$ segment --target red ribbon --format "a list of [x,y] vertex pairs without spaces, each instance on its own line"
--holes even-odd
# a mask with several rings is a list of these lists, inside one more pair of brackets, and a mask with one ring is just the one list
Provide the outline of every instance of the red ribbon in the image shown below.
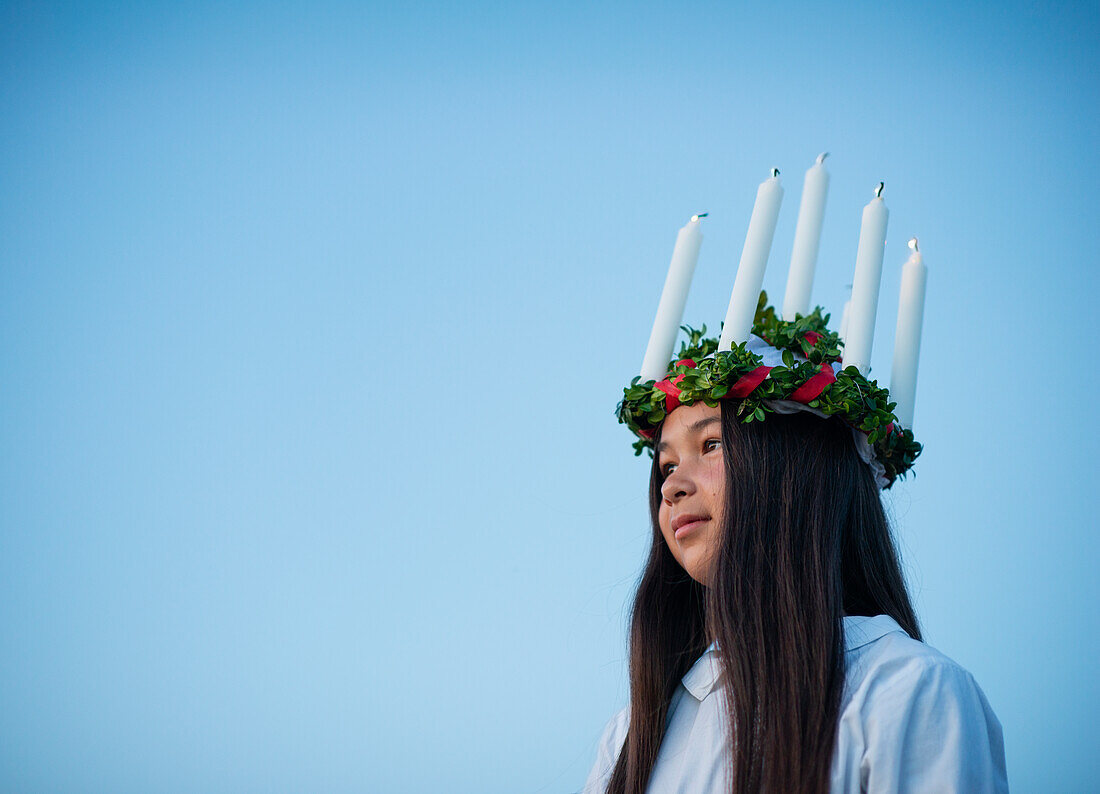
[[746,397],[759,386],[771,371],[772,367],[762,365],[743,376],[731,386],[724,398],[742,399]]
[[[664,379],[656,384],[656,388],[660,390],[666,394],[665,403],[665,408],[666,414],[670,413],[676,408],[680,406],[679,395],[682,391],[676,386],[685,376],[681,374],[671,379]],[[685,366],[689,368],[696,368],[696,362],[691,359],[683,359],[676,362],[676,366]]]
[[823,363],[819,372],[808,380],[790,395],[789,400],[806,404],[817,398],[828,385],[836,381],[836,377],[829,363]]
[[[681,390],[671,381],[666,379],[656,384],[656,388],[666,394],[665,401],[664,400],[666,414],[670,413],[681,405],[678,398]],[[682,375],[674,379],[677,383],[682,377]]]

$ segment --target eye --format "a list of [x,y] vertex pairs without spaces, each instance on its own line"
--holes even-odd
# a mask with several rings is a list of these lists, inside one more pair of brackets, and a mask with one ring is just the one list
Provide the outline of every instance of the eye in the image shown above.
[[662,465],[660,470],[663,478],[667,479],[676,468],[676,464],[670,462]]
[[703,446],[705,452],[709,452],[721,448],[721,439],[713,438],[706,441]]

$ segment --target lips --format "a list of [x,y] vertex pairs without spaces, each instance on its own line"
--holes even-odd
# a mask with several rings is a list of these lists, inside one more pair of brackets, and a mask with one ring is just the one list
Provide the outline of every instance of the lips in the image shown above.
[[674,535],[679,536],[681,530],[689,530],[694,526],[706,521],[710,520],[710,516],[695,514],[682,514],[673,519],[671,525]]

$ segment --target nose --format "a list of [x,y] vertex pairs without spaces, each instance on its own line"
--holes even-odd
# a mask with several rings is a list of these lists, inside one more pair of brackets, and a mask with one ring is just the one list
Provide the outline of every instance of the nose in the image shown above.
[[687,463],[682,461],[665,480],[662,484],[661,489],[662,498],[665,503],[671,506],[681,499],[695,493],[696,486]]

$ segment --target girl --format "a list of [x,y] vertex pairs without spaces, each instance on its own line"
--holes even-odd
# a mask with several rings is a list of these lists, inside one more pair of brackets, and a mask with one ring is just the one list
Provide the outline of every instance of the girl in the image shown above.
[[[899,437],[892,425],[869,437],[835,414],[825,396],[805,401],[729,399],[763,358],[743,358],[743,366],[722,376],[716,364],[697,377],[694,360],[683,359],[664,382],[644,386],[669,397],[657,414],[633,383],[619,416],[655,450],[650,482],[652,546],[633,604],[629,660],[630,704],[606,725],[584,794],[635,792],[1007,792],[1002,727],[969,672],[923,642],[879,496],[879,487],[910,466],[915,452],[899,465],[886,451],[884,439]],[[776,362],[776,383],[801,365],[779,369],[780,351],[757,337],[749,344]],[[829,376],[843,382],[832,391],[843,392],[858,373],[836,365]],[[692,387],[723,399],[691,400]],[[805,388],[790,382],[787,396],[806,397]],[[874,402],[873,385],[862,380],[861,395]],[[698,378],[681,392],[676,385],[684,374]],[[824,348],[836,340],[822,325]]]

